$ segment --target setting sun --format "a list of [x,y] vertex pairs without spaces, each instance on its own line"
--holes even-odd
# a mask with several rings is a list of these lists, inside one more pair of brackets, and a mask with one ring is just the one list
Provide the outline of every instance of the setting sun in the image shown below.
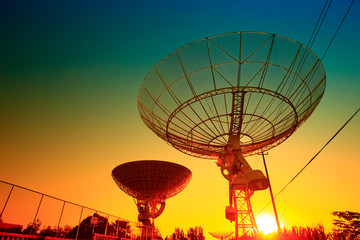
[[262,232],[266,235],[273,232],[277,231],[277,225],[274,217],[267,215],[269,214],[265,214],[260,216],[256,219],[257,226],[260,232]]

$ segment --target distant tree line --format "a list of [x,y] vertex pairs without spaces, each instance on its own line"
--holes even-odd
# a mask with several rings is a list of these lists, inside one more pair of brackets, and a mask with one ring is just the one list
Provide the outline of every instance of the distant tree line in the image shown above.
[[344,211],[336,211],[331,213],[339,219],[333,219],[333,224],[334,224],[336,228],[336,232],[341,236],[346,238],[343,239],[360,239],[360,213],[356,212]]
[[171,235],[172,236],[166,237],[166,239],[171,240],[205,240],[205,238],[203,233],[203,229],[201,226],[197,226],[193,228],[191,226],[187,231],[185,235],[185,232],[183,230],[179,228],[175,228],[174,234],[173,232]]
[[[57,227],[45,226],[41,228],[42,223],[41,223],[40,219],[36,219],[35,221],[31,222],[23,229],[19,228],[1,229],[0,227],[0,232],[8,232],[28,234],[54,237],[75,239],[78,233],[78,239],[91,239],[94,233],[105,234],[105,228],[106,230],[106,235],[117,236],[121,238],[129,238],[132,230],[130,225],[128,221],[120,220],[116,220],[115,222],[109,223],[107,218],[95,213],[95,214],[86,218],[80,223],[80,227],[78,226],[73,227],[66,225],[63,227]],[[98,223],[95,225],[91,223],[92,216],[98,218]],[[1,218],[0,222],[2,222]]]
[[[320,224],[315,227],[298,226],[294,226],[289,229],[285,228],[278,232],[268,235],[259,234],[251,236],[243,236],[238,239],[241,240],[360,240],[360,213],[347,211],[336,211],[331,214],[337,218],[332,220],[335,227],[331,232],[325,232],[324,227]],[[228,240],[234,239],[233,237]]]
[[[241,240],[360,240],[360,213],[347,211],[336,211],[331,214],[336,217],[333,221],[334,229],[330,232],[326,232],[323,226],[319,224],[315,227],[298,226],[294,226],[290,229],[284,228],[279,232],[268,235],[258,234],[250,236],[243,236],[238,239]],[[166,238],[169,240],[205,240],[202,227],[195,227],[187,230],[187,232],[179,228],[175,228],[175,232]],[[230,240],[234,240],[234,237],[228,239]]]
[[[250,236],[243,236],[238,239],[241,240],[360,240],[360,213],[347,211],[335,211],[331,214],[337,218],[332,220],[335,227],[331,232],[326,233],[323,226],[319,225],[315,227],[311,227],[295,226],[289,229],[284,228],[280,232],[265,236],[261,234]],[[94,232],[96,233],[105,234],[105,228],[107,228],[107,235],[116,236],[124,238],[130,238],[132,230],[130,227],[129,222],[116,220],[115,222],[109,223],[107,218],[96,214],[92,216],[89,216],[82,221],[79,226],[72,227],[68,226],[60,227],[54,227],[46,226],[41,229],[41,222],[38,218],[33,222],[29,223],[24,229],[19,228],[9,229],[0,229],[0,232],[11,232],[27,234],[36,234],[44,236],[48,236],[75,239],[78,233],[78,240],[85,239],[91,239]],[[189,228],[186,232],[179,228],[175,228],[175,231],[171,235],[166,237],[166,240],[205,240],[202,226],[197,226],[193,228]],[[91,218],[94,216],[98,218],[98,222],[95,226],[91,222]],[[0,217],[0,223],[2,223],[2,219]]]

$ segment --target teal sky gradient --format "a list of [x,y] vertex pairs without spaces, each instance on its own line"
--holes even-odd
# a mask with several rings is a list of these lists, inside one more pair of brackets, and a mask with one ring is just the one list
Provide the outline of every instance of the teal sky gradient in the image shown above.
[[[142,81],[153,66],[170,53],[182,46],[205,37],[223,33],[241,31],[259,31],[280,34],[302,43],[307,44],[325,1],[296,0],[254,1],[206,0],[187,1],[128,1],[118,0],[101,1],[39,0],[35,1],[3,0],[0,4],[0,179],[40,191],[94,208],[110,212],[135,221],[137,216],[136,209],[131,199],[117,188],[110,175],[112,169],[119,164],[130,161],[145,159],[155,159],[173,161],[184,165],[193,171],[193,180],[184,192],[170,200],[166,210],[158,221],[165,235],[178,226],[186,228],[201,225],[209,232],[216,224],[214,219],[219,222],[228,222],[224,217],[224,210],[227,203],[227,184],[214,163],[184,155],[169,146],[149,130],[141,120],[137,108],[137,95]],[[360,2],[356,1],[323,61],[327,77],[327,87],[322,101],[309,119],[290,139],[269,152],[269,167],[273,177],[273,187],[276,193],[287,183],[359,107],[360,99],[360,30]],[[331,211],[340,210],[360,211],[359,205],[354,204],[360,196],[351,190],[360,180],[354,173],[360,171],[360,159],[355,149],[359,146],[360,119],[358,115],[353,120],[315,162],[309,169],[279,201],[279,212],[284,221],[290,224],[310,224],[322,221],[330,227]],[[320,59],[351,1],[347,0],[334,0],[316,41],[311,49]],[[321,209],[312,220],[300,215],[298,223],[288,216],[299,208]],[[254,200],[254,211],[261,209],[269,199],[267,193]],[[342,183],[339,195],[332,194],[332,186]],[[192,213],[192,219],[186,219],[186,213]],[[351,173],[338,170],[346,167]],[[328,193],[327,203],[321,208]],[[186,209],[180,213],[173,210]]]

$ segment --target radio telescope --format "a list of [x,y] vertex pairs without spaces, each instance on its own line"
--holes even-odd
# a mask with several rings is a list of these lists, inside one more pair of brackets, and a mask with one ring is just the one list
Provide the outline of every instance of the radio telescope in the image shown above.
[[230,237],[234,232],[209,232],[210,235],[214,237],[222,240]]
[[321,62],[307,47],[291,39],[275,34],[255,32],[235,32],[207,37],[184,46],[169,54],[152,68],[141,85],[138,96],[138,109],[145,124],[158,136],[183,153],[200,158],[217,159],[223,176],[229,181],[230,203],[225,212],[228,219],[235,222],[235,237],[257,230],[250,199],[254,192],[268,188],[270,182],[260,170],[253,170],[244,157],[262,153],[282,143],[309,117],[319,103],[324,93],[326,80],[325,71]]
[[184,189],[190,181],[192,174],[190,170],[185,167],[175,163],[153,160],[144,160],[140,161],[135,161],[122,164],[113,169],[112,176],[119,188],[127,194],[135,199],[139,213],[138,220],[146,226],[154,227],[154,220],[161,215],[165,207],[165,200],[176,195]]

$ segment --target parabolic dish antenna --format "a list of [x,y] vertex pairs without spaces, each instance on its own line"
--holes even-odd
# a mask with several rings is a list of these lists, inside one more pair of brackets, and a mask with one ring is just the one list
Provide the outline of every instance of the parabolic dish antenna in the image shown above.
[[208,37],[189,44],[171,53],[150,70],[142,84],[138,96],[138,107],[141,116],[146,125],[160,137],[182,152],[199,157],[208,158],[228,154],[232,135],[237,134],[241,144],[240,148],[243,156],[249,156],[269,149],[281,143],[293,133],[310,115],[318,104],[324,92],[325,86],[325,71],[319,59],[305,46],[288,38],[273,34],[252,32],[238,32]]
[[113,169],[112,176],[118,187],[130,196],[136,199],[139,213],[138,218],[144,225],[154,226],[154,219],[158,217],[163,211],[165,207],[165,200],[176,195],[184,189],[190,181],[192,174],[190,170],[181,165],[169,162],[153,160],[144,160],[142,161],[135,161],[122,164]]
[[229,238],[234,232],[233,231],[231,232],[209,232],[210,235],[214,237],[222,240],[225,239]]
[[[157,135],[177,149],[187,154],[202,158],[218,159],[222,174],[230,183],[230,192],[240,188],[243,193],[242,199],[247,202],[247,208],[251,228],[257,227],[248,200],[254,191],[266,189],[270,183],[260,170],[252,170],[244,157],[267,151],[285,141],[312,113],[324,94],[326,78],[322,63],[307,47],[291,39],[274,34],[255,32],[236,32],[204,38],[180,48],[168,55],[152,68],[141,85],[138,97],[138,109],[145,124]],[[226,214],[228,218],[238,222],[233,216],[234,211],[239,213],[236,203],[236,196],[234,191]],[[242,215],[240,219],[248,219]]]

